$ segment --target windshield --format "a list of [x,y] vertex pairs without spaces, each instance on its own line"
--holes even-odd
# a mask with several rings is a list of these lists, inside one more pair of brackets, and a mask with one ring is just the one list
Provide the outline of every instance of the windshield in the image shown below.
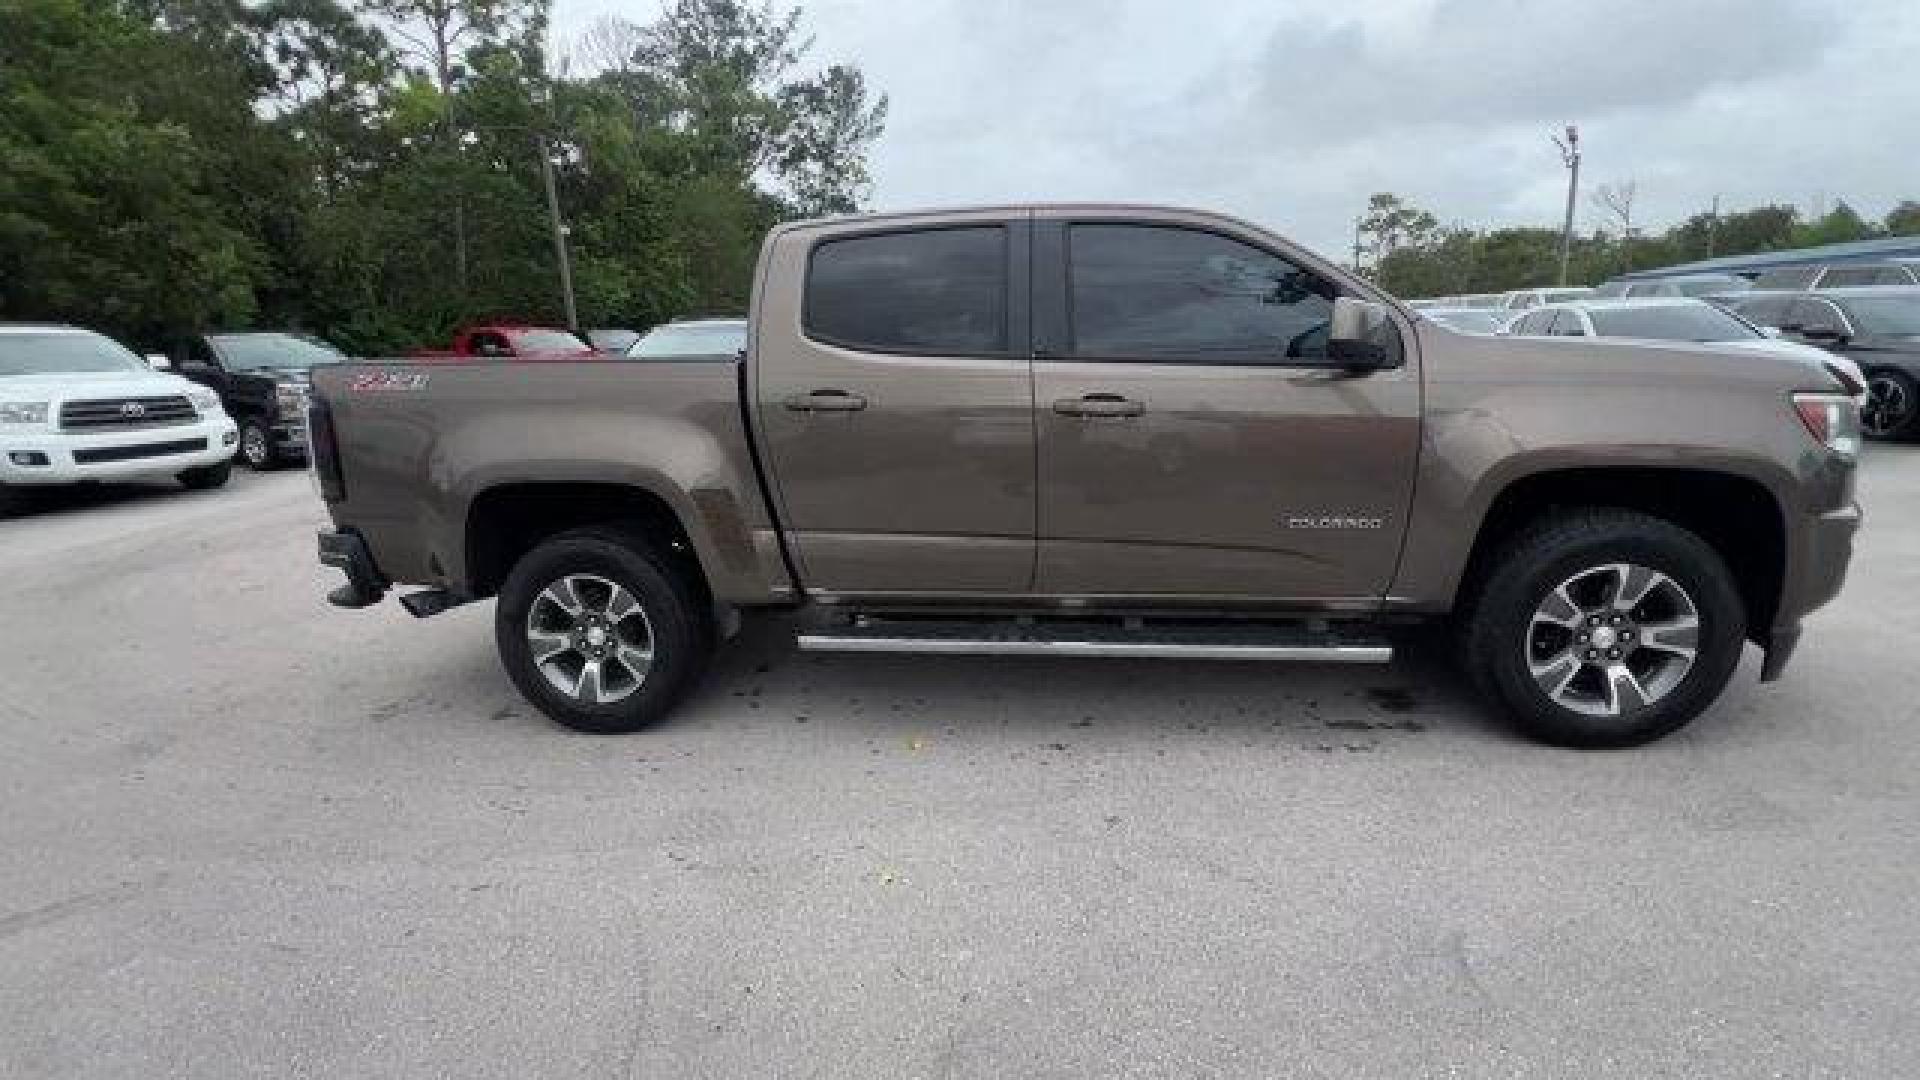
[[647,357],[732,355],[745,348],[746,322],[739,322],[667,324],[650,331],[637,342],[629,352],[630,356]]
[[139,357],[116,342],[98,334],[79,332],[50,332],[45,334],[35,333],[0,334],[0,377],[59,372],[110,372],[146,370],[146,365]]
[[1920,336],[1920,295],[1849,297],[1843,301],[1843,307],[1860,332],[1874,336]]
[[589,347],[582,340],[567,332],[555,330],[536,329],[510,332],[516,353],[552,353],[588,351]]
[[349,359],[335,347],[319,339],[289,334],[245,334],[241,335],[214,335],[208,339],[216,348],[226,366],[235,370],[252,370],[269,369],[304,370],[321,365],[343,363]]
[[1599,336],[1698,342],[1743,340],[1765,336],[1742,320],[1712,305],[1696,304],[1589,309],[1588,313]]

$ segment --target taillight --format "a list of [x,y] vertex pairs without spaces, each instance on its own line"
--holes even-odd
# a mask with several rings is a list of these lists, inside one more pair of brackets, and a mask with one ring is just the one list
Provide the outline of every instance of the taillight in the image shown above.
[[1861,426],[1856,405],[1850,397],[1830,394],[1795,394],[1792,400],[1800,419],[1813,438],[1836,454],[1850,458],[1858,454],[1861,443]]
[[307,431],[309,463],[323,499],[328,503],[338,503],[345,499],[344,479],[341,468],[337,438],[330,409],[324,400],[316,397],[309,406],[307,413]]

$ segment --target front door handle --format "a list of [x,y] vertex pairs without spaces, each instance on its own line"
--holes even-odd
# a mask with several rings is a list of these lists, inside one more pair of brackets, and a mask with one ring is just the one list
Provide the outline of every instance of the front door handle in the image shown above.
[[1052,407],[1055,413],[1068,416],[1099,417],[1130,417],[1142,415],[1145,411],[1144,403],[1111,393],[1094,393],[1075,398],[1064,398],[1054,401]]
[[803,394],[795,394],[784,399],[784,406],[789,410],[799,412],[849,412],[862,410],[867,407],[867,399],[860,395],[839,389],[821,389]]

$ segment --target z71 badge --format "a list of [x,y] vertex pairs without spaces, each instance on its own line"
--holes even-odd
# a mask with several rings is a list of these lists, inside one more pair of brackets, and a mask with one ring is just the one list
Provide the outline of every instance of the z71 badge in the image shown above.
[[426,372],[379,370],[374,370],[356,374],[348,384],[351,392],[414,391],[425,389],[430,379]]

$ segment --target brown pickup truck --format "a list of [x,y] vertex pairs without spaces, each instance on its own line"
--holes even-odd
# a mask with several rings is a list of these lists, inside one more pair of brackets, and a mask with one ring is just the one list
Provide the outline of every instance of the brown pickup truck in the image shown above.
[[842,218],[780,226],[764,242],[745,353],[589,363],[352,366],[316,372],[312,461],[336,529],[320,535],[321,560],[347,574],[332,602],[363,608],[399,582],[423,587],[401,601],[418,616],[495,595],[497,648],[521,692],[562,724],[599,731],[633,730],[665,714],[748,610],[796,608],[805,650],[1387,662],[1386,630],[1399,623],[1448,619],[1473,682],[1531,734],[1568,745],[1626,745],[1674,731],[1717,698],[1749,640],[1765,651],[1762,679],[1781,674],[1807,615],[1840,589],[1859,517],[1852,490],[1859,423],[1843,388],[1818,364],[1707,345],[1470,337],[1430,323],[1343,268],[1244,222],[1211,213],[1136,206],[1046,205]]

